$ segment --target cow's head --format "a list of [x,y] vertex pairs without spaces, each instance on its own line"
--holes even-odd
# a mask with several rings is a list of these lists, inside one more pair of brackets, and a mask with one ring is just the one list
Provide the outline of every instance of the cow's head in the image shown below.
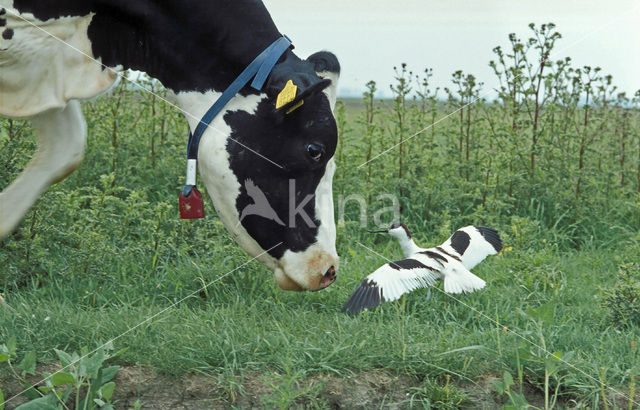
[[[337,143],[337,129],[332,111],[335,103],[335,91],[339,74],[339,65],[335,55],[321,51],[302,61],[288,50],[273,70],[263,91],[252,95],[246,88],[228,103],[203,135],[198,152],[199,170],[219,216],[238,244],[272,270],[279,287],[289,290],[319,290],[332,283],[338,268],[332,187],[332,179],[335,169],[333,157]],[[211,91],[206,93],[177,93],[183,109],[195,116],[189,120],[193,130],[200,115],[204,113],[220,93]],[[277,107],[277,100],[289,82],[297,87],[294,100]]]

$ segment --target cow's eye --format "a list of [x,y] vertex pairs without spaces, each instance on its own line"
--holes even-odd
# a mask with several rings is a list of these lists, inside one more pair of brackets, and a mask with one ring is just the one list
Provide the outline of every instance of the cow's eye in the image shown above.
[[313,143],[307,145],[307,152],[311,159],[317,162],[321,159],[325,151],[323,146],[319,144]]

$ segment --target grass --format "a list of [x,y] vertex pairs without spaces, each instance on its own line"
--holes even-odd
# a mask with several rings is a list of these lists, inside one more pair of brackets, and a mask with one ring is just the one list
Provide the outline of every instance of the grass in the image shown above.
[[[398,301],[354,317],[339,313],[341,306],[364,277],[386,261],[357,242],[393,260],[402,256],[392,238],[368,235],[360,225],[355,202],[349,203],[337,233],[341,267],[337,283],[319,293],[283,293],[263,266],[250,260],[229,237],[207,200],[207,219],[181,222],[177,217],[177,197],[182,179],[186,126],[181,114],[121,83],[114,91],[116,98],[102,98],[83,105],[91,137],[82,168],[44,193],[14,234],[0,243],[0,290],[9,307],[0,309],[0,345],[15,335],[19,360],[33,350],[41,366],[56,359],[54,350],[77,351],[115,338],[114,349],[129,348],[114,360],[124,368],[135,366],[160,372],[177,383],[199,373],[219,382],[214,394],[224,403],[244,407],[354,407],[360,402],[329,399],[336,390],[345,398],[378,396],[368,407],[493,407],[526,399],[536,407],[621,407],[634,394],[637,375],[637,268],[640,241],[639,228],[640,156],[640,92],[631,98],[613,95],[609,76],[590,81],[584,68],[567,68],[568,62],[554,62],[555,71],[540,72],[533,80],[509,81],[496,102],[479,100],[435,127],[415,134],[480,94],[473,76],[453,73],[460,90],[439,95],[429,87],[430,69],[419,78],[403,65],[396,72],[396,99],[375,102],[375,83],[368,83],[364,101],[344,100],[335,107],[340,139],[336,154],[335,198],[356,194],[369,204],[368,224],[374,211],[389,205],[379,194],[395,194],[418,244],[428,247],[442,242],[458,227],[473,223],[491,226],[501,231],[506,250],[473,269],[488,285],[480,292],[454,298],[436,290],[419,290]],[[20,172],[35,148],[30,129],[24,122],[0,120],[0,186],[4,187]],[[536,105],[533,87],[541,77],[556,85],[544,89],[546,105]],[[581,97],[600,89],[589,107],[580,104]],[[364,167],[357,166],[395,145],[391,152]],[[611,306],[625,314],[625,323],[616,323]],[[405,87],[414,87],[420,98],[408,98]],[[0,364],[0,384],[11,379]],[[261,393],[257,400],[247,401],[252,389]],[[535,68],[536,55],[525,62]],[[526,52],[516,43],[514,53]],[[621,270],[630,273],[621,283]],[[381,219],[391,223],[388,211]]]
[[[523,349],[531,352],[531,362],[524,365],[528,384],[541,385],[540,367],[535,358],[544,354],[512,333],[505,331],[504,326],[538,344],[533,318],[525,312],[551,302],[554,316],[541,333],[548,351],[571,353],[570,363],[594,379],[561,364],[562,373],[573,381],[560,389],[564,395],[586,399],[585,391],[597,397],[599,368],[608,368],[607,383],[624,390],[634,332],[611,329],[598,305],[600,287],[612,284],[617,267],[609,252],[595,250],[564,254],[515,250],[490,259],[477,268],[475,272],[489,282],[485,291],[460,297],[463,304],[438,291],[431,291],[431,300],[426,300],[426,291],[413,292],[404,302],[384,305],[379,310],[352,317],[339,313],[340,307],[365,274],[385,261],[353,244],[357,240],[391,258],[400,257],[399,249],[388,238],[372,238],[346,226],[341,231],[342,270],[338,282],[320,293],[290,293],[279,291],[263,267],[254,262],[210,286],[204,293],[197,290],[232,269],[247,258],[237,252],[225,261],[213,254],[192,260],[183,257],[144,274],[133,260],[124,260],[122,266],[111,268],[99,279],[78,275],[70,279],[52,273],[45,287],[33,282],[19,292],[5,296],[12,309],[0,310],[0,328],[3,335],[16,335],[23,350],[35,350],[39,358],[53,358],[53,347],[70,351],[116,338],[115,347],[129,347],[117,362],[146,364],[178,377],[192,370],[239,376],[246,372],[292,372],[299,377],[326,373],[344,377],[361,371],[382,368],[423,378],[437,378],[449,373],[456,381],[476,380],[506,370],[516,373],[516,352]],[[527,270],[550,269],[563,277],[562,286],[545,288],[526,281]],[[197,293],[152,321],[137,325],[192,292]],[[419,243],[434,243],[444,238],[426,239],[426,233],[416,233]]]

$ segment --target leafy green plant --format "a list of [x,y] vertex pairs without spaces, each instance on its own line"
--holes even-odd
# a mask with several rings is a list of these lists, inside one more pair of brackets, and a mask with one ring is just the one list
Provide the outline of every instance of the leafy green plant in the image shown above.
[[602,306],[606,311],[611,323],[622,328],[635,327],[640,326],[640,266],[636,262],[624,263],[619,265],[615,285],[610,289],[602,289],[603,297]]
[[535,367],[541,366],[543,370],[543,377],[542,388],[544,396],[545,409],[551,409],[555,407],[559,394],[560,389],[564,376],[561,372],[564,363],[571,360],[573,356],[571,352],[563,356],[561,351],[550,352],[547,343],[545,335],[545,329],[551,327],[554,322],[555,305],[549,302],[534,308],[527,309],[526,313],[534,327],[537,338],[537,345],[526,345],[518,350],[518,358],[526,362],[529,369],[536,373],[539,373]]
[[[16,338],[13,336],[7,340],[5,344],[0,344],[0,363],[7,363],[11,374],[22,385],[27,389],[26,394],[38,396],[33,389],[30,388],[30,385],[26,379],[27,375],[34,375],[36,366],[36,355],[34,351],[27,351],[18,365],[13,365],[18,356]],[[0,401],[0,409],[4,407],[4,394],[0,388],[1,403]]]
[[512,390],[514,383],[513,376],[506,370],[503,374],[502,379],[491,381],[499,396],[505,396],[509,400],[503,405],[503,409],[508,410],[515,410],[526,409],[530,406],[522,392],[517,393]]
[[[11,360],[17,357],[16,338],[12,337],[4,344],[0,345],[0,363],[6,362],[14,378],[20,382],[26,390],[24,394],[31,400],[17,407],[16,410],[60,410],[68,408],[71,401],[75,409],[90,410],[98,409],[109,410],[114,408],[111,400],[116,384],[112,381],[119,369],[118,365],[105,366],[105,362],[123,352],[123,350],[114,354],[109,353],[113,350],[112,344],[107,344],[88,354],[88,348],[82,348],[79,354],[75,353],[69,354],[61,350],[55,349],[62,370],[54,373],[43,372],[45,385],[34,388],[26,378],[27,375],[36,375],[36,355],[34,351],[26,352],[21,362],[14,367]],[[1,389],[0,398],[4,402]]]

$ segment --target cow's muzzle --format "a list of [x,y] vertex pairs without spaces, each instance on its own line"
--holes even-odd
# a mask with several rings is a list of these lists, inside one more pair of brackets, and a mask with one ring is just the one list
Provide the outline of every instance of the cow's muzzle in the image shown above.
[[274,277],[279,287],[285,290],[292,290],[297,291],[308,290],[315,291],[323,289],[332,284],[337,279],[337,269],[339,261],[337,256],[321,251],[315,251],[305,255],[286,255],[281,260],[279,265],[274,271]]

